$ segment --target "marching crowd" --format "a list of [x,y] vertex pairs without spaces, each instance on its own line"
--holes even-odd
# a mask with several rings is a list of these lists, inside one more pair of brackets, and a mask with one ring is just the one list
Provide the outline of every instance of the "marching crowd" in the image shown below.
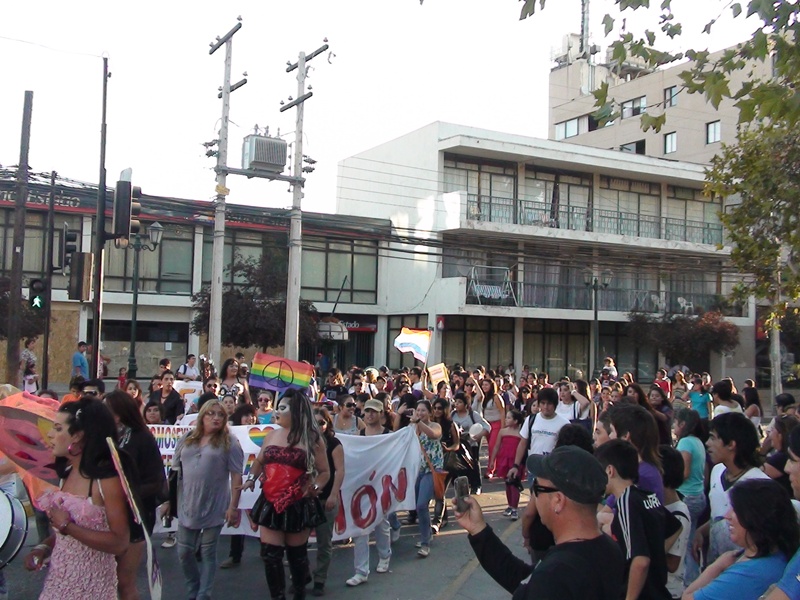
[[[429,558],[436,534],[453,518],[464,528],[483,568],[515,598],[637,599],[800,598],[800,529],[792,497],[800,498],[800,436],[794,398],[784,393],[775,399],[778,415],[764,424],[759,393],[749,379],[739,393],[734,382],[675,368],[643,386],[629,373],[619,373],[610,357],[597,380],[550,380],[546,373],[454,365],[448,379],[432,382],[423,368],[326,370],[307,390],[289,390],[276,398],[270,390],[250,389],[243,355],[226,361],[218,374],[212,365],[191,355],[175,370],[166,358],[147,390],[121,375],[116,389],[105,395],[104,381],[75,376],[49,435],[62,488],[37,500],[51,528],[25,560],[28,569],[40,569],[50,561],[42,598],[139,598],[135,577],[144,555],[144,529],[151,533],[158,517],[178,517],[177,535],[161,544],[166,549],[176,545],[188,598],[211,598],[222,525],[237,526],[242,518],[259,533],[266,580],[272,599],[312,595],[324,596],[333,545],[331,541],[345,469],[341,436],[374,436],[412,427],[420,444],[422,460],[414,486],[416,509],[404,515],[405,523],[418,526],[417,556]],[[475,498],[487,480],[505,485],[507,519],[522,520],[522,540],[531,560],[518,560],[487,525]],[[228,426],[271,422],[278,427],[266,440],[244,480],[244,452]],[[387,573],[401,525],[400,515],[391,512],[374,528],[378,573]],[[192,428],[177,444],[168,478],[159,451],[147,424],[186,424]],[[345,585],[358,586],[369,580],[371,562],[368,535],[354,538],[354,572]],[[142,522],[133,519],[106,438],[115,438]],[[455,478],[464,475],[472,492],[462,513],[447,505],[446,491]],[[188,407],[174,388],[175,378],[201,382],[203,393]],[[242,561],[243,536],[230,536],[230,555],[219,567],[234,568]],[[242,489],[258,489],[258,499],[248,512],[237,509]],[[317,562],[310,564],[307,549],[311,531],[316,534]],[[283,559],[288,562],[291,586],[287,586]],[[481,445],[488,460],[481,469]]]

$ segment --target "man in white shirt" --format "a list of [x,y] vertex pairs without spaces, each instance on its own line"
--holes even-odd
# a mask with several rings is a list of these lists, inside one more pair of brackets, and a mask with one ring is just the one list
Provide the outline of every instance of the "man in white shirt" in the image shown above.
[[186,381],[196,381],[200,379],[200,374],[199,370],[196,366],[196,356],[193,354],[189,354],[184,364],[179,367],[176,373],[176,379]]
[[[527,416],[520,430],[521,437],[515,457],[515,465],[509,471],[507,477],[512,479],[520,472],[520,466],[530,455],[546,455],[553,451],[560,429],[570,423],[563,417],[556,414],[556,407],[558,403],[558,394],[554,388],[545,388],[538,391],[539,414]],[[528,477],[529,483],[532,483],[533,476],[529,472]]]

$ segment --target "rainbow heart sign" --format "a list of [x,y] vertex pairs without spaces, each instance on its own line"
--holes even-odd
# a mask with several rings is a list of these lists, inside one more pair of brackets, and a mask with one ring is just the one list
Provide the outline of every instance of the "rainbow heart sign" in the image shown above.
[[248,431],[248,436],[251,441],[257,446],[261,448],[265,439],[269,436],[273,429],[273,427],[267,427],[262,429],[257,426],[253,426]]
[[256,353],[252,362],[249,379],[249,386],[283,392],[289,389],[305,390],[309,386],[314,373],[314,367],[308,363],[296,361],[263,353]]

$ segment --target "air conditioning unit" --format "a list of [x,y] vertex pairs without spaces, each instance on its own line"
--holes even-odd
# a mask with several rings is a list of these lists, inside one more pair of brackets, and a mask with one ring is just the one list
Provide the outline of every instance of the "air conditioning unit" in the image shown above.
[[280,173],[285,169],[287,158],[287,142],[279,138],[256,135],[247,135],[243,141],[242,164],[243,169],[250,169]]

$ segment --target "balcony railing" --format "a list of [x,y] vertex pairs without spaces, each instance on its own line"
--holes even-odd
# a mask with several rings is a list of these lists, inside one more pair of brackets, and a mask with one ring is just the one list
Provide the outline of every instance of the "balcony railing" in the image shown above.
[[[493,281],[488,282],[481,279],[468,278],[466,304],[571,310],[592,310],[591,289],[584,285],[507,282],[502,286]],[[598,309],[602,311],[627,312],[635,311],[656,314],[696,315],[707,311],[718,310],[725,316],[736,317],[744,316],[744,307],[731,304],[719,295],[668,291],[622,289],[611,287],[598,291]]]
[[589,209],[584,207],[562,206],[555,208],[549,203],[527,200],[477,195],[467,195],[467,218],[471,220],[592,232],[716,245],[722,243],[722,225],[696,221],[659,217],[601,209]]

